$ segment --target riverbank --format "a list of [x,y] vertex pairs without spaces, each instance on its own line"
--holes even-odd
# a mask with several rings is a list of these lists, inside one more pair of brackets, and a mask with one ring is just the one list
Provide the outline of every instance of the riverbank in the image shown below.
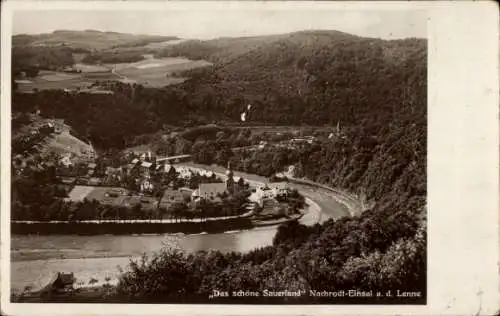
[[182,233],[191,234],[204,232],[211,233],[220,233],[231,230],[251,229],[253,225],[249,217],[240,217],[236,218],[206,221],[167,223],[157,223],[148,221],[127,223],[121,222],[103,222],[99,223],[87,222],[49,222],[25,223],[15,222],[11,223],[11,230],[12,234],[23,235],[97,235],[111,234],[115,235],[146,234]]

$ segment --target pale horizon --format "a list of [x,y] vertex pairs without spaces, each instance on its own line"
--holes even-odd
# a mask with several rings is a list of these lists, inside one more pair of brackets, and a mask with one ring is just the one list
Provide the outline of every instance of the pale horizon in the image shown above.
[[156,11],[79,11],[75,10],[69,11],[44,10],[46,11],[16,11],[13,16],[13,35],[27,34],[31,35],[51,33],[57,30],[69,30],[73,31],[94,30],[105,32],[113,32],[146,35],[176,36],[183,39],[198,39],[205,40],[223,37],[239,37],[281,34],[310,30],[333,31],[338,31],[360,36],[386,39],[421,38],[427,38],[427,15],[425,11],[412,10],[400,11],[325,11],[311,10],[307,11],[287,10],[223,10],[177,11],[173,10],[160,12]]

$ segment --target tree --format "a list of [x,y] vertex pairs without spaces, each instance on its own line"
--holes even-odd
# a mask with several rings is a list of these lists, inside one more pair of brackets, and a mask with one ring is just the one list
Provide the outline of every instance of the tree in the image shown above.
[[240,177],[237,183],[238,187],[240,190],[245,188],[245,182],[243,178],[244,177]]

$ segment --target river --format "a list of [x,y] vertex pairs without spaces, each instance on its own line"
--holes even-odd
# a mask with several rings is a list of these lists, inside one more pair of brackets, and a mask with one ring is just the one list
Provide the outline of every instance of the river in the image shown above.
[[[96,278],[100,284],[107,278],[111,279],[111,283],[115,283],[119,272],[117,266],[126,267],[130,260],[140,257],[143,253],[152,254],[161,250],[166,245],[179,247],[187,252],[202,250],[219,250],[225,252],[233,251],[246,252],[256,248],[271,245],[278,226],[267,226],[241,231],[233,231],[217,234],[197,234],[187,235],[181,234],[171,235],[165,234],[117,236],[112,235],[96,236],[79,236],[75,235],[61,236],[40,236],[14,235],[11,239],[11,288],[16,289],[22,289],[26,286],[32,284],[39,276],[59,271],[66,272],[73,272],[79,281],[87,284],[91,278]],[[330,218],[338,218],[349,214],[347,207],[336,194],[328,190],[300,184],[290,183],[290,187],[298,189],[306,198],[309,206],[300,222],[305,225],[312,225],[323,222]],[[268,182],[265,178],[235,171],[235,176],[243,176],[247,181],[256,182]],[[217,173],[222,173],[226,170],[220,167],[189,164],[189,165],[209,169]]]

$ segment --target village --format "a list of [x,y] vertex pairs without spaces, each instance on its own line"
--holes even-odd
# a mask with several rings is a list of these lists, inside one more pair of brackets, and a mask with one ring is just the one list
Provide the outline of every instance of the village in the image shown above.
[[[74,205],[80,205],[88,203],[96,203],[106,208],[106,212],[92,211],[77,211],[67,220],[162,220],[204,218],[250,215],[260,219],[274,219],[296,214],[301,205],[295,203],[292,207],[287,204],[287,197],[291,191],[285,181],[263,184],[250,183],[241,177],[235,176],[229,164],[225,174],[218,174],[204,169],[183,164],[191,161],[191,155],[179,155],[167,157],[158,156],[150,150],[124,152],[119,158],[119,163],[97,158],[90,156],[83,158],[67,153],[63,155],[51,154],[51,159],[44,159],[39,167],[53,170],[55,184],[65,192],[64,202]],[[52,127],[53,122],[46,125]]]

